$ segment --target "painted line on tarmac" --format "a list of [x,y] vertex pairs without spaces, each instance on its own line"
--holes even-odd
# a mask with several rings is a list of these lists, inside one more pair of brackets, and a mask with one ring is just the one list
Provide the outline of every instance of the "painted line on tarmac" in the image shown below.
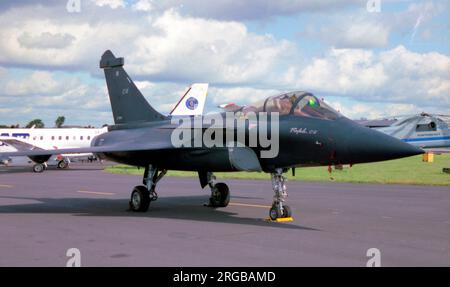
[[8,185],[0,184],[0,188],[11,188],[15,186],[12,185]]
[[234,206],[242,206],[247,207],[264,208],[271,208],[271,206],[263,205],[251,204],[239,203],[235,202],[231,202],[230,204],[229,202],[229,205]]
[[111,196],[115,194],[116,193],[102,192],[98,192],[90,191],[80,190],[76,192],[81,193],[89,194],[102,195],[106,195]]

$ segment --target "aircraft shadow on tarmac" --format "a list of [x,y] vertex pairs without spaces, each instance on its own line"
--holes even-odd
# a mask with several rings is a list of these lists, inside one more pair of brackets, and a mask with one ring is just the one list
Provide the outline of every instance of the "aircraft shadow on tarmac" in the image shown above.
[[[206,202],[208,197],[203,196],[173,197],[160,198],[156,203],[152,203],[149,211],[143,213],[139,213],[128,211],[125,207],[127,202],[123,199],[87,198],[37,198],[6,196],[0,196],[0,200],[30,200],[34,201],[33,203],[0,205],[0,214],[71,214],[75,216],[91,216],[122,217],[159,218],[198,221],[259,226],[273,228],[278,228],[300,230],[321,231],[318,229],[301,226],[294,223],[278,223],[268,222],[261,218],[236,217],[237,213],[229,212],[221,208],[212,208],[203,206],[201,202]],[[260,215],[264,216],[267,211],[263,210]]]

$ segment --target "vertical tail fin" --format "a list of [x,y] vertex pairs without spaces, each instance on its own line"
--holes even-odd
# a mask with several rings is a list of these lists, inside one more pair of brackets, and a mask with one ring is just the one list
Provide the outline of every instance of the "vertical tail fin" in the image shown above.
[[169,115],[176,116],[195,116],[202,115],[204,108],[206,100],[208,88],[208,83],[195,83],[190,86],[184,95],[179,101],[173,109]]
[[100,59],[100,68],[104,69],[105,77],[113,114],[115,124],[120,124],[153,121],[162,120],[166,118],[154,109],[151,106],[146,100],[123,68],[124,62],[124,58],[116,58],[110,50],[106,50]]

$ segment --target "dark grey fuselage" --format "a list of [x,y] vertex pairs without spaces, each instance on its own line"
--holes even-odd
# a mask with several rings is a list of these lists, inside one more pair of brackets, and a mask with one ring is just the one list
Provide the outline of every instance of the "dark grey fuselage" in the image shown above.
[[[252,147],[263,170],[269,172],[277,168],[286,168],[306,166],[323,166],[339,164],[352,164],[386,160],[408,156],[421,153],[422,151],[385,134],[363,127],[344,117],[333,120],[318,119],[291,115],[280,116],[279,125],[279,150],[278,155],[272,158],[262,158],[260,154],[261,146]],[[210,171],[237,171],[236,167],[230,162],[229,147],[170,147],[172,133],[177,126],[171,124],[170,119],[161,121],[129,125],[119,125],[111,126],[109,132],[98,136],[93,142],[93,146],[121,141],[129,142],[130,146],[139,142],[158,142],[167,143],[168,148],[155,151],[150,150],[103,153],[99,155],[117,162],[137,166],[146,166],[153,164],[163,169],[193,171],[205,170]],[[248,135],[248,125],[246,131]]]

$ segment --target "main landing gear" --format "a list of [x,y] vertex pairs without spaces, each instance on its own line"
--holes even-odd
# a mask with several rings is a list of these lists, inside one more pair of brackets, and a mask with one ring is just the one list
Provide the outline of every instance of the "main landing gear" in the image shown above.
[[57,168],[60,169],[65,169],[69,167],[69,164],[70,162],[68,158],[67,158],[60,160],[57,165]]
[[[129,206],[131,211],[139,212],[143,212],[147,211],[151,202],[157,200],[158,196],[155,190],[157,184],[168,171],[164,169],[160,170],[154,165],[150,165],[145,168],[143,179],[143,185],[136,186],[132,191]],[[271,175],[273,190],[275,194],[273,199],[273,203],[269,213],[270,220],[275,221],[292,221],[292,211],[285,203],[287,197],[286,178],[283,174],[283,169],[276,169]],[[227,207],[230,201],[230,192],[228,186],[224,183],[220,182],[216,183],[216,178],[212,172],[199,172],[201,186],[204,187],[208,185],[211,190],[208,207]]]
[[287,196],[287,190],[285,182],[286,182],[286,178],[283,174],[283,169],[276,169],[274,173],[271,174],[272,183],[274,194],[275,192],[273,203],[269,213],[270,219],[274,221],[278,219],[287,218],[292,218],[292,212],[289,206],[285,205],[285,200]]
[[209,199],[209,203],[208,206],[211,207],[224,207],[228,206],[230,199],[230,195],[229,188],[226,184],[221,182],[217,183],[216,182],[216,178],[212,172],[207,172],[207,181],[209,186],[211,190],[211,195]]
[[33,171],[33,172],[38,173],[42,173],[46,168],[47,170],[47,163],[45,162],[43,163],[37,163],[32,167]]
[[130,200],[129,205],[131,211],[140,212],[144,212],[148,210],[151,201],[155,201],[159,198],[155,190],[157,182],[166,174],[167,170],[158,170],[157,166],[150,165],[145,168],[143,179],[143,185],[137,186],[132,191]]

